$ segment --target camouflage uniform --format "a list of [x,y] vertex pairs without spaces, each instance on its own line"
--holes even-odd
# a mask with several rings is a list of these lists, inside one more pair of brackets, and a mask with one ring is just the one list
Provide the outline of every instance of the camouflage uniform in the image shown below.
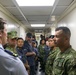
[[69,48],[64,52],[63,53],[59,52],[57,55],[55,61],[54,59],[53,71],[53,75],[76,75],[76,51],[74,50],[70,47],[71,48]]
[[12,38],[17,38],[17,31],[11,31],[7,33],[9,38],[14,39]]
[[46,75],[52,75],[53,63],[56,56],[59,51],[59,48],[57,47],[56,46],[55,50],[51,50],[47,59],[46,66],[45,67],[45,71]]
[[[8,38],[12,38],[11,39],[17,38],[17,32],[16,31],[12,31],[7,33],[8,34]],[[12,48],[9,43],[8,43],[5,49],[10,50],[12,52],[13,52],[14,55],[18,54],[17,53],[16,48]]]
[[39,45],[38,49],[39,53],[39,59],[42,72],[43,71],[45,71],[45,59],[44,61],[45,57],[45,49],[44,51],[45,45]]
[[6,50],[9,50],[16,55],[17,53],[16,48],[13,48],[9,46],[11,45],[7,45]]
[[45,53],[45,49],[44,51],[45,45],[39,45],[38,49],[39,51],[39,56],[44,59]]

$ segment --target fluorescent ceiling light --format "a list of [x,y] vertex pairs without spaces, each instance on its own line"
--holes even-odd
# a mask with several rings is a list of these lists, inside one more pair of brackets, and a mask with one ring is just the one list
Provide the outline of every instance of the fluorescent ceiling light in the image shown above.
[[19,6],[53,6],[53,5],[55,1],[56,0],[16,0]]
[[31,27],[45,27],[45,24],[31,24]]

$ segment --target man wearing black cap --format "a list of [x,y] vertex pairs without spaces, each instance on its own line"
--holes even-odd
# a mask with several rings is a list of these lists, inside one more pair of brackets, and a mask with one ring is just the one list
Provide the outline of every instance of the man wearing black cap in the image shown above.
[[26,50],[25,55],[26,53],[28,63],[30,67],[30,75],[35,75],[35,59],[34,58],[36,54],[33,50],[31,43],[32,41],[32,34],[31,33],[27,33],[26,35],[26,39],[24,43],[24,47]]

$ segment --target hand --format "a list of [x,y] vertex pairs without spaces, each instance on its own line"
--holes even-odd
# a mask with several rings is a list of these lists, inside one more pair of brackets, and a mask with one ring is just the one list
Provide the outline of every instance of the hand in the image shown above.
[[34,52],[32,52],[35,57],[36,53]]

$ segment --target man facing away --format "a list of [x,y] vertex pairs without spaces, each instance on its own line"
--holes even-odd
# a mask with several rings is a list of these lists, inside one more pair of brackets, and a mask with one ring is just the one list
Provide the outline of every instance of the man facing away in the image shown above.
[[6,51],[3,47],[3,45],[5,45],[7,41],[7,33],[6,24],[2,18],[0,18],[0,75],[28,75],[26,70],[23,64],[18,57],[13,56],[11,52],[10,53]]
[[56,27],[54,40],[56,45],[56,46],[60,48],[60,51],[57,55],[54,61],[53,68],[53,74],[51,75],[76,75],[76,51],[71,47],[70,43],[70,39],[71,33],[69,29],[70,28],[64,27],[58,27],[57,29]]

